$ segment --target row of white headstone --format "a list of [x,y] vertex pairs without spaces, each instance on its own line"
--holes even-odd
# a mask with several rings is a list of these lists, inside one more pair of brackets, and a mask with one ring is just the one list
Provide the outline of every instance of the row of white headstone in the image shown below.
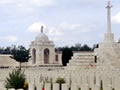
[[[67,70],[51,71],[46,71],[38,70],[30,71],[32,70],[27,71],[27,69],[25,72],[28,83],[32,83],[39,86],[40,83],[44,83],[43,82],[47,77],[48,81],[48,82],[45,81],[45,83],[51,82],[50,81],[51,77],[52,79],[52,83],[55,83],[57,78],[60,77],[64,78],[69,87],[70,87],[71,82],[73,84],[77,84],[78,87],[81,87],[81,85],[89,85],[87,86],[91,88],[95,85],[96,85],[100,86],[101,82],[102,79],[103,85],[104,86],[111,86],[112,88],[116,88],[118,87],[120,89],[119,85],[120,81],[120,70],[115,69],[117,70],[103,69],[77,69],[77,68],[74,70]],[[5,79],[7,74],[8,76],[8,71],[10,70],[4,70],[2,71],[1,69],[0,76],[0,87],[4,87],[4,85],[2,85],[4,80],[4,77]],[[43,79],[42,81],[41,79],[42,79]]]
[[[80,90],[86,90],[90,90],[90,87],[86,84],[80,86],[82,87],[79,87],[78,88],[77,84],[72,84],[71,87],[68,87],[70,86],[66,83],[64,84],[62,84],[61,89],[64,90],[69,90],[69,88],[71,88],[71,90],[79,90],[79,89],[80,88]],[[50,83],[46,83],[44,86],[44,90],[60,90],[60,87],[58,83],[54,83],[52,87],[51,88],[51,84]],[[103,89],[104,90],[112,90],[112,88],[113,90],[112,86],[108,85],[106,85],[102,87]],[[102,88],[98,85],[94,85],[91,89],[92,90],[102,90],[99,88]],[[37,90],[43,90],[43,84],[42,83],[38,85],[36,87]],[[27,90],[35,90],[35,88],[34,84],[30,84],[29,89]],[[120,90],[120,89],[116,87],[115,89],[114,87],[114,90]],[[5,88],[1,88],[1,90],[6,90]],[[16,90],[12,88],[11,89],[7,89],[10,90]],[[22,89],[16,89],[19,90],[24,90]]]

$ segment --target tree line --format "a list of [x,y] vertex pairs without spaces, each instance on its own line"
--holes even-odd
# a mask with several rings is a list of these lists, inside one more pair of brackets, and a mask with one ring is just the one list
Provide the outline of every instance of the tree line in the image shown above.
[[63,66],[66,66],[69,61],[73,55],[73,51],[82,51],[80,52],[85,51],[89,51],[90,52],[94,51],[95,48],[98,48],[98,44],[94,44],[93,47],[91,47],[86,44],[82,45],[78,43],[73,46],[69,47],[68,46],[62,47],[57,47],[56,50],[58,51],[62,51],[62,60]]
[[13,55],[9,57],[19,62],[20,64],[20,70],[21,68],[21,63],[23,62],[27,62],[31,56],[29,54],[29,49],[27,49],[23,46],[21,45],[17,46],[15,45],[11,45],[13,46],[4,47],[0,47],[0,54],[9,54]]
[[[13,46],[4,47],[0,47],[0,54],[11,54],[12,56],[10,57],[14,59],[19,62],[20,62],[20,67],[22,62],[27,62],[31,56],[29,54],[29,49],[27,49],[23,46],[21,45],[17,46],[15,45],[11,45]],[[54,49],[57,51],[61,51],[62,53],[62,60],[63,66],[66,66],[69,61],[73,55],[73,51],[95,51],[93,50],[99,46],[96,44],[92,46],[94,47],[91,47],[86,44],[82,45],[78,43],[73,46],[69,47],[68,46],[62,47],[58,47]]]

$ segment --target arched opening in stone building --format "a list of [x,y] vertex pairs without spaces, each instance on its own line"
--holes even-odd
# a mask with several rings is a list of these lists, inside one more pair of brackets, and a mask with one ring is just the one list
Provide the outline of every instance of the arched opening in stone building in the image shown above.
[[93,62],[97,63],[97,56],[95,56],[95,61]]
[[56,55],[56,60],[58,63],[58,55]]
[[32,60],[33,64],[37,63],[36,62],[36,50],[34,48],[32,51],[33,62]]
[[49,49],[47,47],[44,51],[44,64],[49,64]]

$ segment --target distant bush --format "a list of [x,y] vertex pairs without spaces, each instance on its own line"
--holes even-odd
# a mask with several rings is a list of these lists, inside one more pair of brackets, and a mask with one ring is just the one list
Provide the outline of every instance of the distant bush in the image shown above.
[[56,83],[57,83],[61,84],[66,83],[64,79],[64,78],[59,77],[56,79]]
[[60,90],[61,90],[61,85],[64,83],[66,83],[64,78],[59,77],[55,80],[57,81],[55,82],[60,84],[60,88],[59,86]]

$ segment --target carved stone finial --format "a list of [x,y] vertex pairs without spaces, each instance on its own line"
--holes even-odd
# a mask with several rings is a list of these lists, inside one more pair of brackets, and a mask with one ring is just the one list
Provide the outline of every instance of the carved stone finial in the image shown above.
[[41,26],[41,33],[43,33],[43,28],[45,27]]

